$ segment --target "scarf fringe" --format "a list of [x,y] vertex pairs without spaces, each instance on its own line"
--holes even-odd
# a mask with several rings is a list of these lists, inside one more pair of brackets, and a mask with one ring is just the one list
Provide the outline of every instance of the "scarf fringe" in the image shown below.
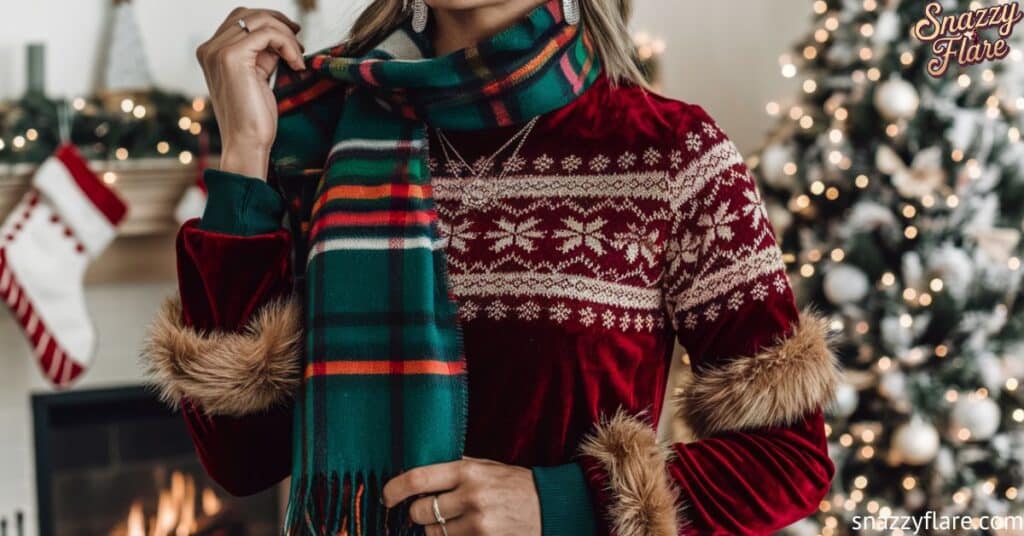
[[390,480],[390,476],[383,475],[379,477],[373,473],[345,473],[343,477],[336,471],[329,475],[319,474],[309,477],[305,476],[293,483],[282,534],[286,536],[421,536],[425,533],[423,527],[413,523],[409,515],[408,502],[391,509],[385,508],[380,502],[383,484]]

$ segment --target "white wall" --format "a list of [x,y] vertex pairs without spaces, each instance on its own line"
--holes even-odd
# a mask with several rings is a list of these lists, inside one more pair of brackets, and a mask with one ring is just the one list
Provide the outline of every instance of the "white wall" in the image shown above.
[[778,57],[810,28],[811,0],[729,0],[700,2],[680,0],[634,0],[633,28],[662,38],[668,43],[663,62],[664,90],[668,95],[703,106],[745,153],[761,144],[766,129],[773,123],[764,111],[768,101],[789,95],[798,87],[795,83],[780,76]]
[[[669,47],[664,57],[665,93],[704,106],[744,151],[755,148],[770,122],[763,112],[766,101],[789,94],[796,85],[778,75],[777,57],[808,27],[809,0],[733,0],[725,2],[685,2],[681,0],[636,0],[633,27],[665,39]],[[51,95],[75,96],[92,89],[109,0],[0,0],[0,99],[18,96],[24,89],[24,44],[33,40],[47,43],[47,85]],[[35,535],[33,458],[29,396],[32,391],[48,390],[21,335],[5,309],[0,308],[0,489],[0,515],[7,515],[16,508],[26,509],[30,535]],[[209,35],[238,0],[134,0],[153,76],[158,84],[197,95],[203,92],[203,82],[192,52]],[[147,324],[163,296],[174,289],[172,283],[159,284],[102,285],[89,288],[86,301],[101,336],[97,362],[78,385],[86,388],[139,382],[138,351]],[[352,15],[366,0],[321,0],[326,13],[316,23],[307,20],[307,49],[328,44],[333,36],[341,35]],[[294,17],[296,13],[292,0],[258,0],[245,5],[274,8]]]

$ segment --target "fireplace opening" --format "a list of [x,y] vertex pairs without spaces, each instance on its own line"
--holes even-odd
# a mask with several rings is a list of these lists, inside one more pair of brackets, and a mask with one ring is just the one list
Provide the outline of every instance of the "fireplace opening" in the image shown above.
[[234,498],[205,474],[193,447],[181,415],[162,404],[151,390],[141,386],[32,395],[35,441],[36,477],[40,536],[269,536],[278,534],[287,486],[280,485],[250,497]]

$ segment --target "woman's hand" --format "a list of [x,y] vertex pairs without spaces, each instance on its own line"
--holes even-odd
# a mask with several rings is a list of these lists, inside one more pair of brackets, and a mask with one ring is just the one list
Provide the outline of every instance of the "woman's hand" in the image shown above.
[[[303,48],[295,36],[301,27],[281,13],[273,10],[235,8],[211,38],[198,47],[196,53],[204,74],[222,139],[221,169],[265,179],[270,149],[276,135],[277,117],[276,101],[268,82],[279,58],[283,58],[294,70],[304,70]],[[243,19],[248,32],[238,23]]]
[[383,489],[384,505],[391,508],[408,498],[427,494],[411,503],[410,512],[413,522],[426,526],[427,536],[444,536],[443,528],[436,522],[432,497],[437,496],[439,509],[446,522],[447,536],[541,536],[540,507],[531,469],[507,465],[492,461],[468,458],[458,461],[415,468],[390,480]]

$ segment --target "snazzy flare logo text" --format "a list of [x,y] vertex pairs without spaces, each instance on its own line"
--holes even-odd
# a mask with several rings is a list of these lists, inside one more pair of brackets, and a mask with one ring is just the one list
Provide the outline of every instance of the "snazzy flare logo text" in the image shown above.
[[[955,14],[946,14],[940,2],[932,2],[926,5],[924,17],[913,26],[913,36],[923,42],[930,43],[934,57],[928,61],[927,70],[930,75],[941,78],[953,63],[965,66],[1004,58],[1011,52],[1007,41],[1024,15],[1018,2],[1012,1]],[[981,30],[995,29],[993,35],[982,35]]]

